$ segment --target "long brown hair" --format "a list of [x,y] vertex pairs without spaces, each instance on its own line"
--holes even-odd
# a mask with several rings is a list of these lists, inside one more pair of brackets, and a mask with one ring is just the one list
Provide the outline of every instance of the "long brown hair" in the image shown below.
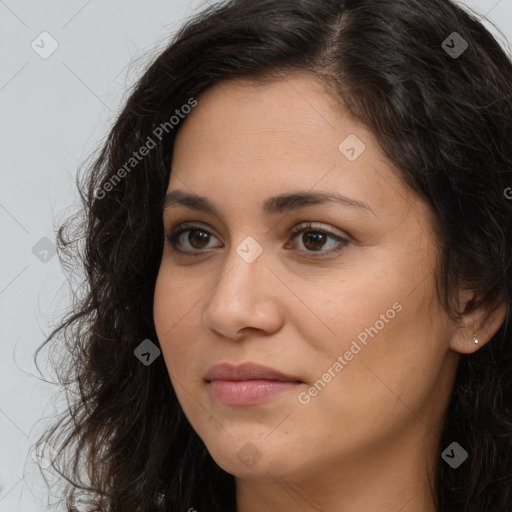
[[[236,509],[234,477],[218,467],[185,417],[175,396],[162,356],[146,367],[133,352],[147,338],[158,346],[153,319],[153,291],[163,249],[162,203],[169,182],[174,141],[184,115],[205,90],[222,81],[238,77],[270,80],[294,70],[307,71],[322,79],[356,117],[368,126],[407,184],[433,205],[444,264],[439,269],[439,295],[451,315],[450,294],[461,280],[480,292],[481,300],[491,305],[502,299],[510,307],[512,284],[512,64],[503,49],[476,18],[448,0],[232,0],[209,7],[186,24],[140,78],[94,161],[77,182],[83,202],[82,214],[69,220],[58,232],[60,258],[72,271],[77,265],[85,269],[86,280],[72,309],[37,352],[50,342],[59,359],[55,366],[62,384],[78,394],[68,393],[69,409],[42,438],[59,452],[53,468],[70,482],[63,496],[68,511],[82,510],[77,506],[87,503],[92,511],[187,511],[232,512]],[[507,319],[492,340],[472,355],[462,355],[442,437],[442,448],[457,440],[471,455],[470,462],[453,471],[440,457],[435,484],[439,512],[501,512],[512,509],[512,333]],[[455,36],[462,45],[460,56],[453,52]],[[139,150],[151,146],[144,157]]]

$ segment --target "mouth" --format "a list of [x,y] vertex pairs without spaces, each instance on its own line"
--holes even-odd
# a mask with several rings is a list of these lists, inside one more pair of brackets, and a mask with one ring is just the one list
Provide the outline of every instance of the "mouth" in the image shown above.
[[214,399],[224,405],[243,406],[259,404],[279,395],[294,390],[305,382],[294,376],[288,375],[271,368],[251,363],[246,363],[236,366],[226,363],[213,366],[207,373],[204,379]]

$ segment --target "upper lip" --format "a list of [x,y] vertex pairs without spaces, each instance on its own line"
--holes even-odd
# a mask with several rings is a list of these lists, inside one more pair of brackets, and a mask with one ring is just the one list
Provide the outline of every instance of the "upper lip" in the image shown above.
[[205,377],[205,381],[224,380],[240,381],[247,380],[254,380],[259,379],[277,381],[302,382],[298,378],[287,375],[272,368],[253,363],[245,363],[238,365],[234,365],[227,363],[221,363],[210,368]]

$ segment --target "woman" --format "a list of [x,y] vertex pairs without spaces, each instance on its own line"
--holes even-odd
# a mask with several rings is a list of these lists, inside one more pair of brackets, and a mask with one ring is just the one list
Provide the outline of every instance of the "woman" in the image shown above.
[[[509,58],[478,20],[447,0],[285,0],[235,0],[212,7],[188,23],[141,77],[84,183],[86,297],[46,342],[63,334],[69,351],[61,379],[79,392],[66,416],[43,438],[63,456],[71,452],[73,464],[59,468],[72,482],[65,494],[69,511],[84,500],[96,511],[329,511],[499,512],[512,509],[512,355],[509,317],[512,282],[512,213],[510,195],[512,180],[512,66]],[[73,241],[62,228],[59,237],[61,252]]]

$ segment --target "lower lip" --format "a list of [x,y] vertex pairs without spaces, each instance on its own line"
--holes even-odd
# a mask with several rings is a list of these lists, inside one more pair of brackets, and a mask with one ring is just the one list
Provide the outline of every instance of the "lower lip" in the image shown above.
[[296,389],[300,384],[299,382],[260,380],[232,381],[227,380],[219,380],[209,382],[209,388],[214,398],[219,402],[225,405],[237,405],[241,406],[261,403],[275,396],[288,391]]

